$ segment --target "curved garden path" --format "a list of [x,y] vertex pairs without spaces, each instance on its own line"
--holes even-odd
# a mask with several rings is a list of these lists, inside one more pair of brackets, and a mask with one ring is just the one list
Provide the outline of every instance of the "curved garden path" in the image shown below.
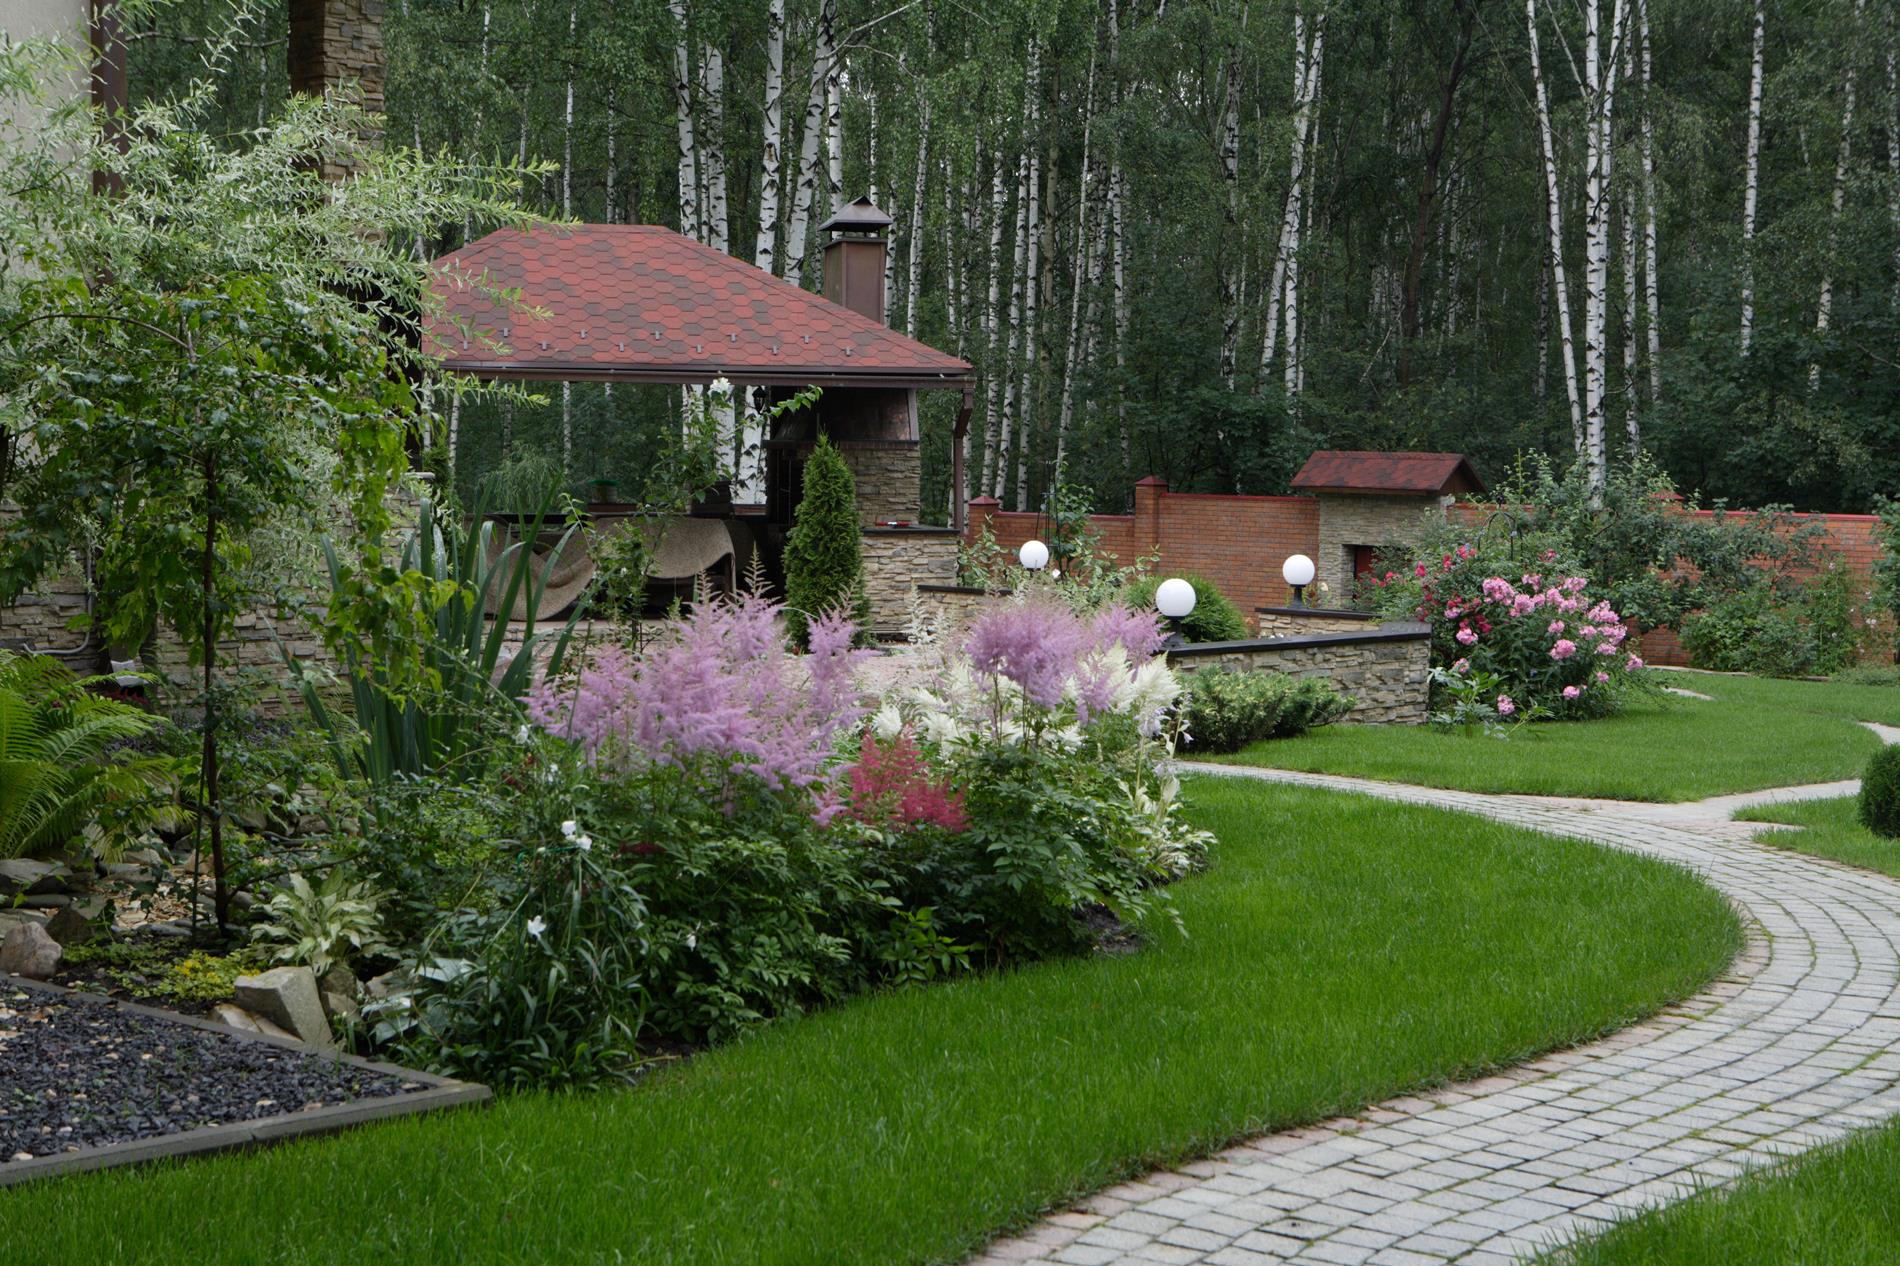
[[1325,775],[1195,764],[1197,771],[1355,792],[1487,815],[1555,834],[1579,837],[1688,866],[1733,900],[1749,925],[1746,947],[1725,976],[1693,999],[1606,1039],[1444,1091],[1395,1099],[1350,1117],[1250,1140],[1210,1158],[1113,1187],[1019,1236],[993,1244],[972,1266],[1151,1266],[1168,1263],[1226,1266],[1284,1261],[1388,1266],[1514,1262],[1570,1237],[1900,1114],[1900,881],[1755,843],[1761,825],[1728,820],[1743,805],[1847,794],[1855,784],[1837,783],[1670,805],[1465,793]]

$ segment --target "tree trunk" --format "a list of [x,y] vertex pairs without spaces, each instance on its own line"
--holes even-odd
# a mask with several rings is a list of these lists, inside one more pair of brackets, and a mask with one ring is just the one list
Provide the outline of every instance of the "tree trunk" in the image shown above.
[[1754,321],[1754,281],[1753,248],[1758,200],[1765,57],[1765,0],[1755,0],[1750,90],[1749,98],[1742,235],[1742,306],[1740,326],[1740,351],[1744,357],[1750,352]]
[[835,0],[825,0],[820,12],[821,42],[826,51],[825,102],[827,192],[826,215],[836,214],[843,202],[844,159],[842,113],[842,58],[838,49],[835,36],[836,10]]
[[1638,312],[1637,297],[1638,283],[1637,238],[1635,230],[1636,194],[1634,186],[1626,183],[1622,214],[1621,237],[1623,348],[1623,379],[1626,434],[1632,461],[1636,458],[1641,448],[1638,412]]
[[701,74],[703,127],[698,133],[703,164],[707,199],[703,212],[706,223],[706,243],[716,250],[725,254],[730,246],[728,190],[724,152],[724,77],[723,52],[716,40],[706,40],[702,46]]
[[610,79],[607,92],[606,107],[606,166],[604,176],[605,219],[608,224],[618,223],[618,216],[616,203],[617,133],[617,84]]
[[1062,481],[1069,431],[1073,417],[1075,386],[1081,342],[1082,308],[1085,289],[1092,295],[1094,276],[1087,276],[1091,203],[1093,120],[1095,102],[1096,64],[1093,38],[1084,106],[1082,156],[1079,172],[1075,237],[1073,255],[1073,283],[1063,369],[1052,486],[1059,487]]
[[[1240,229],[1239,168],[1240,129],[1239,114],[1240,91],[1239,33],[1230,30],[1224,53],[1224,91],[1218,149],[1224,198],[1224,233],[1220,245],[1219,277],[1222,325],[1219,370],[1224,385],[1231,391],[1235,380],[1240,314],[1237,280],[1242,254]],[[1244,30],[1249,9],[1243,0],[1239,25]],[[1077,251],[1083,243],[1078,235]]]
[[1018,407],[1014,412],[1015,441],[1010,465],[1015,479],[1014,506],[1019,512],[1028,508],[1028,452],[1032,437],[1038,373],[1037,346],[1042,234],[1044,230],[1041,193],[1042,157],[1038,144],[1040,137],[1041,62],[1039,45],[1033,38],[1030,46],[1029,100],[1026,151],[1028,163],[1026,222],[1026,254],[1023,278],[1024,288],[1021,370],[1022,381]]
[[1006,349],[1005,360],[998,370],[1006,377],[1002,413],[994,436],[989,495],[1006,502],[1006,482],[1010,468],[1010,441],[1018,404],[1018,379],[1013,370],[1021,361],[1023,334],[1022,316],[1026,285],[1025,275],[1028,223],[1030,145],[1026,144],[1017,164],[1017,192],[1013,258],[1011,269],[1008,317],[1001,334]]
[[1656,163],[1655,152],[1655,110],[1653,100],[1652,64],[1648,0],[1635,0],[1640,27],[1640,57],[1643,103],[1641,150],[1643,170],[1643,269],[1647,332],[1649,400],[1653,407],[1660,399],[1662,378],[1660,344]]
[[818,173],[819,143],[823,127],[824,93],[832,51],[827,43],[831,30],[829,23],[819,22],[801,139],[798,175],[784,259],[784,276],[795,284],[802,284],[808,249],[809,232],[814,216],[819,178]]
[[704,240],[698,192],[699,187],[693,106],[693,64],[686,10],[684,0],[669,0],[668,11],[677,27],[674,62],[674,77],[681,233],[699,240]]
[[1308,130],[1308,78],[1311,72],[1311,50],[1303,14],[1296,9],[1293,20],[1294,46],[1293,101],[1295,114],[1290,145],[1289,177],[1278,238],[1269,282],[1260,361],[1259,381],[1264,384],[1277,350],[1289,252],[1298,230],[1297,194],[1303,173],[1305,143]]
[[[1856,78],[1853,59],[1857,54],[1857,38],[1849,41],[1847,50],[1848,66],[1844,74],[1842,124],[1831,201],[1831,212],[1815,328],[1817,336],[1826,334],[1830,327],[1834,280],[1833,269],[1844,206],[1848,173],[1852,152],[1852,132],[1856,101]],[[1808,387],[1810,392],[1817,390],[1820,383],[1820,367],[1818,361],[1809,366]],[[1860,31],[1864,0],[1854,0],[1854,31],[1856,38]]]
[[988,293],[984,311],[987,393],[985,405],[984,445],[975,462],[965,467],[976,475],[976,489],[987,494],[993,473],[1003,407],[1003,382],[1008,377],[1007,330],[1001,318],[1003,264],[1002,247],[1006,209],[1006,199],[1002,155],[994,152],[991,159],[991,231],[988,259]]
[[784,0],[768,0],[767,35],[761,155],[762,159],[758,224],[754,256],[754,265],[768,272],[776,272],[782,136],[782,115],[785,8]]
[[1890,215],[1895,237],[1893,308],[1900,312],[1900,63],[1894,43],[1894,23],[1890,21],[1887,51],[1885,61],[1889,108],[1887,123],[1889,182],[1888,198]]
[[1586,445],[1567,283],[1564,263],[1561,194],[1550,117],[1548,86],[1541,70],[1536,0],[1526,0],[1527,29],[1538,119],[1540,153],[1545,168],[1548,221],[1548,242],[1552,287],[1556,302],[1556,317],[1560,332],[1559,349],[1569,402],[1575,452],[1579,458],[1585,457]]
[[201,813],[207,815],[214,882],[214,911],[220,934],[228,928],[230,904],[223,847],[223,818],[221,800],[219,730],[222,721],[216,678],[217,655],[215,578],[219,516],[220,480],[216,455],[213,451],[202,458],[202,470],[205,488],[206,521],[201,550],[200,571],[202,685],[204,692],[203,738],[201,756],[202,797]]
[[909,244],[905,291],[905,330],[913,339],[918,336],[918,314],[927,220],[925,210],[931,117],[927,97],[921,100],[916,162],[910,211]]
[[1300,360],[1299,293],[1301,266],[1302,235],[1305,227],[1306,144],[1317,106],[1320,77],[1322,73],[1326,13],[1320,12],[1313,20],[1310,63],[1305,76],[1305,96],[1296,124],[1296,142],[1300,147],[1298,176],[1292,188],[1287,219],[1292,231],[1286,257],[1284,313],[1284,325],[1287,354],[1284,364],[1284,381],[1290,408],[1294,407],[1304,381]]

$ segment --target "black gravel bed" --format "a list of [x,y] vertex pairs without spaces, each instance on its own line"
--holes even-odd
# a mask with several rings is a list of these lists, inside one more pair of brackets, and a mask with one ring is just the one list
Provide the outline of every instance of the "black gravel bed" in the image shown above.
[[0,979],[0,1173],[12,1162],[176,1134],[204,1127],[312,1111],[364,1099],[384,1098],[423,1089],[423,1084],[293,1048],[217,1032],[127,1009],[102,999],[24,989]]

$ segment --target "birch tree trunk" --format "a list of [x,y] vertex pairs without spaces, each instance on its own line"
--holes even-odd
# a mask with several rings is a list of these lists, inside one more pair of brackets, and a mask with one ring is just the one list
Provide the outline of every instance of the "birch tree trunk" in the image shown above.
[[[1219,244],[1221,262],[1219,271],[1222,329],[1219,370],[1223,383],[1231,390],[1234,385],[1240,320],[1240,305],[1237,288],[1237,276],[1242,256],[1239,228],[1239,118],[1240,84],[1239,43],[1237,35],[1230,34],[1224,53],[1224,93],[1219,140],[1219,156],[1225,201],[1223,241]],[[1243,1],[1240,24],[1244,31],[1248,9]],[[1081,238],[1078,234],[1077,249],[1081,250]]]
[[1765,0],[1754,0],[1753,40],[1748,118],[1742,234],[1742,306],[1740,326],[1740,350],[1743,357],[1749,353],[1752,340],[1755,302],[1753,248],[1758,200],[1765,57]]
[[1038,376],[1037,343],[1043,225],[1041,191],[1043,170],[1040,140],[1041,61],[1039,43],[1032,38],[1030,50],[1029,101],[1026,147],[1028,167],[1026,222],[1027,237],[1022,320],[1021,389],[1018,407],[1014,412],[1015,441],[1010,466],[1015,480],[1014,505],[1018,512],[1027,509],[1029,473],[1027,465]]
[[802,284],[808,249],[808,239],[817,199],[819,146],[823,123],[824,96],[832,50],[827,42],[832,26],[822,21],[818,24],[800,148],[799,166],[791,219],[788,226],[783,275],[795,284]]
[[604,178],[605,218],[608,224],[618,223],[618,212],[616,203],[617,133],[617,84],[610,79],[606,101],[606,166]]
[[1284,362],[1284,381],[1290,408],[1296,402],[1302,383],[1299,349],[1299,293],[1302,234],[1305,226],[1306,144],[1318,98],[1318,82],[1323,68],[1323,50],[1326,16],[1323,12],[1313,18],[1309,67],[1305,73],[1304,96],[1296,121],[1296,143],[1298,147],[1298,173],[1290,189],[1287,219],[1290,235],[1286,254],[1284,320],[1287,355]]
[[912,192],[909,245],[905,291],[905,330],[913,339],[919,335],[917,325],[927,220],[925,210],[931,118],[927,97],[924,97],[920,109],[917,157]]
[[766,61],[764,86],[758,228],[755,240],[754,265],[766,272],[776,272],[781,169],[785,0],[769,0],[767,15]]
[[[1112,257],[1113,299],[1117,377],[1117,433],[1125,482],[1133,482],[1132,439],[1129,426],[1127,402],[1127,346],[1130,327],[1130,312],[1126,287],[1125,173],[1120,161],[1119,138],[1111,136],[1112,157],[1107,192],[1114,244]],[[1119,0],[1108,0],[1107,29],[1112,100],[1117,104],[1121,101],[1119,18]]]
[[1885,63],[1889,109],[1887,125],[1889,181],[1888,203],[1895,239],[1893,307],[1900,311],[1900,59],[1896,52],[1893,24],[1890,23]]
[[1624,0],[1615,0],[1607,45],[1602,28],[1600,0],[1584,0],[1585,44],[1582,85],[1586,110],[1585,217],[1584,416],[1586,477],[1595,504],[1599,504],[1607,473],[1606,424],[1609,260],[1611,237],[1610,209],[1612,165],[1611,127],[1621,59],[1624,13]]
[[827,215],[836,214],[842,203],[844,167],[842,113],[842,59],[836,43],[836,0],[825,0],[820,12],[821,43],[826,55],[825,90],[825,107],[827,175],[827,199],[825,207]]
[[1660,400],[1662,377],[1660,342],[1660,317],[1658,263],[1657,193],[1655,146],[1655,109],[1653,100],[1652,55],[1647,0],[1635,0],[1640,27],[1640,59],[1643,106],[1641,141],[1641,158],[1643,169],[1643,277],[1647,336],[1649,401],[1652,406]]
[[[567,73],[565,84],[565,103],[563,135],[562,192],[562,218],[572,218],[573,125],[575,89],[573,71],[573,63],[576,53],[577,5],[570,3],[568,37],[566,49]],[[564,392],[564,413],[567,407],[567,396]]]
[[1526,0],[1527,30],[1538,120],[1540,153],[1545,169],[1548,222],[1548,249],[1557,323],[1560,331],[1559,351],[1568,397],[1575,453],[1581,458],[1587,452],[1569,299],[1563,252],[1562,203],[1550,116],[1548,86],[1541,67],[1536,0]]
[[1637,405],[1638,389],[1638,275],[1636,219],[1636,192],[1634,186],[1626,184],[1621,229],[1621,251],[1623,302],[1623,379],[1626,432],[1632,461],[1640,452],[1640,428]]
[[698,196],[698,179],[693,104],[693,65],[687,16],[684,0],[669,0],[668,11],[677,28],[674,63],[674,81],[676,110],[681,233],[699,240],[704,240]]
[[[1301,219],[1300,192],[1303,187],[1306,145],[1310,130],[1312,78],[1314,68],[1316,39],[1309,40],[1304,16],[1296,10],[1294,17],[1294,55],[1293,100],[1295,112],[1289,158],[1289,178],[1275,255],[1268,286],[1260,365],[1260,381],[1264,383],[1276,354],[1290,258],[1299,234]],[[1313,34],[1317,37],[1319,21],[1316,17]]]
[[985,373],[987,384],[983,449],[966,468],[974,474],[978,490],[987,494],[993,472],[1003,406],[1003,383],[1008,376],[1007,333],[1000,316],[1003,269],[1002,247],[1006,204],[1002,155],[998,153],[991,156],[991,232],[988,257],[988,292],[983,314],[986,351]]
[[[1852,153],[1852,132],[1856,101],[1856,80],[1854,61],[1857,40],[1850,40],[1847,51],[1848,65],[1844,73],[1842,122],[1831,201],[1831,214],[1815,328],[1816,335],[1825,335],[1830,327],[1833,292],[1833,269],[1845,199],[1848,171]],[[1809,366],[1808,387],[1810,392],[1816,391],[1820,383],[1820,366],[1817,361]],[[1864,0],[1854,0],[1854,32],[1858,36],[1864,7]]]
[[1020,362],[1023,334],[1022,314],[1026,284],[1025,271],[1028,230],[1027,226],[1029,147],[1025,147],[1017,162],[1017,188],[1013,259],[1011,268],[1008,316],[1001,334],[1006,350],[999,371],[1006,379],[1002,409],[993,444],[989,496],[1005,501],[1006,482],[1010,467],[1010,443],[1018,402],[1018,379],[1013,369]]
[[[481,144],[488,87],[488,75],[490,59],[492,8],[490,0],[484,0],[482,11],[482,31],[478,67],[478,92],[473,124],[465,157],[471,166],[475,163]],[[472,219],[465,213],[462,242],[466,244],[472,237]]]
[[723,53],[716,39],[702,44],[702,113],[699,137],[706,189],[706,204],[703,210],[706,223],[706,243],[724,254],[729,250],[729,216],[728,191],[724,151],[724,72]]
[[[1091,202],[1093,119],[1095,103],[1096,64],[1093,38],[1084,107],[1082,156],[1079,172],[1075,237],[1073,255],[1073,284],[1063,369],[1052,486],[1059,487],[1062,480],[1069,431],[1073,417],[1075,385],[1081,341],[1082,309],[1085,289],[1092,293],[1093,277],[1087,277]],[[1232,375],[1230,363],[1227,370],[1230,384]]]

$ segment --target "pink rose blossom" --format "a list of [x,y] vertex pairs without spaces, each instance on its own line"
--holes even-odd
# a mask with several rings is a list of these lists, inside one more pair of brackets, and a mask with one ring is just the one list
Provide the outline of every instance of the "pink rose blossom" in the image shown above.
[[1567,700],[1575,700],[1581,693],[1581,687],[1575,685],[1565,686],[1562,692],[1563,698]]
[[1470,662],[1468,658],[1458,658],[1452,665],[1452,670],[1457,673],[1462,674],[1467,673],[1470,668]]
[[1515,713],[1516,707],[1514,702],[1508,695],[1500,694],[1496,701],[1496,710],[1500,716],[1509,716]]
[[1478,634],[1467,625],[1460,628],[1455,635],[1455,640],[1465,646],[1471,646],[1479,640]]

